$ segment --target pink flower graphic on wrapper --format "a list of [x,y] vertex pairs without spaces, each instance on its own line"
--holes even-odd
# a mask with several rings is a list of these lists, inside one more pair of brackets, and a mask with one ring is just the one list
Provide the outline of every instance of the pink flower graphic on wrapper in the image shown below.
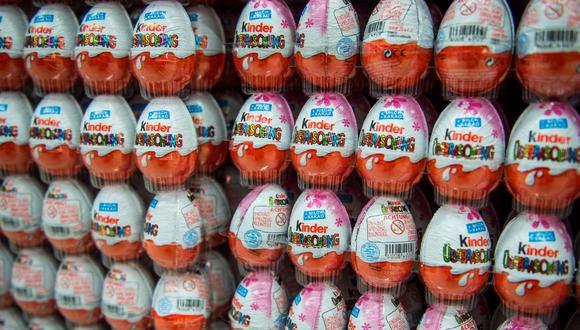
[[458,108],[463,109],[463,113],[466,114],[476,115],[479,113],[479,109],[481,109],[483,105],[482,103],[475,99],[464,99],[458,102]]
[[317,107],[318,106],[324,105],[326,106],[330,106],[334,100],[335,101],[336,101],[336,97],[334,95],[327,93],[323,93],[325,94],[320,94],[315,97]]
[[335,225],[338,227],[342,227],[344,222],[342,218],[337,218],[335,221]]
[[306,26],[306,28],[310,28],[314,26],[314,21],[312,19],[308,19],[305,24]]
[[298,318],[299,318],[300,321],[303,322],[306,320],[306,315],[303,313],[301,313]]
[[547,102],[540,105],[540,108],[544,110],[544,115],[548,116],[553,114],[557,116],[561,116],[564,114],[565,110],[561,104],[552,102]]
[[494,129],[491,134],[493,138],[498,138],[499,134],[497,130],[495,129]]
[[370,324],[365,322],[362,327],[363,330],[369,330],[371,329],[371,325]]
[[418,122],[413,122],[412,127],[415,131],[420,131],[421,129],[421,127]]
[[259,309],[259,304],[257,302],[253,302],[250,306],[251,309],[255,311],[258,311]]
[[255,101],[259,101],[268,102],[270,101],[270,98],[268,94],[264,93],[259,93],[261,94],[257,94],[255,98]]
[[322,206],[322,202],[327,200],[327,194],[323,191],[317,190],[313,190],[306,196],[307,206],[309,208],[321,208]]
[[481,217],[478,211],[475,209],[471,207],[464,206],[460,206],[459,211],[463,214],[467,214],[467,219],[470,220],[477,220],[481,219]]
[[281,22],[281,27],[285,29],[289,27],[289,23],[288,22],[286,19],[283,19]]
[[244,278],[242,282],[243,282],[244,286],[246,286],[247,287],[253,283],[258,281],[258,278],[257,273],[252,273],[254,274],[251,274],[245,278]]
[[407,102],[407,98],[403,96],[389,96],[385,98],[384,108],[388,108],[390,107],[397,108],[401,108],[403,103],[405,103]]
[[342,120],[342,123],[344,127],[349,128],[350,126],[350,122],[349,120],[345,118],[345,119]]
[[548,217],[541,215],[531,215],[532,223],[532,228],[537,229],[540,225],[545,229],[549,229],[550,227],[550,220]]
[[279,117],[280,122],[283,124],[287,123],[288,121],[288,119],[286,115],[285,114],[281,114]]
[[267,8],[267,1],[265,0],[252,0],[254,4],[254,6],[253,6],[255,9],[260,7],[261,4],[262,8]]

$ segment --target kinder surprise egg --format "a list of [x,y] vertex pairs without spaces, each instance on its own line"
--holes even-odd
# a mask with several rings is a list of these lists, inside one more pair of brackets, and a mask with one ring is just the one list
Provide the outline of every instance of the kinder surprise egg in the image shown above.
[[94,181],[101,182],[107,182],[127,180],[136,168],[133,152],[135,139],[136,119],[131,109],[123,97],[112,95],[102,95],[95,98],[86,109],[80,129],[80,149],[85,166],[89,169]]
[[99,191],[93,203],[92,210],[92,237],[95,242],[98,249],[106,256],[116,260],[133,260],[138,259],[141,254],[142,250],[141,236],[143,231],[143,224],[144,208],[142,200],[136,192],[127,185],[108,185]]
[[476,322],[471,315],[467,312],[457,310],[455,307],[442,305],[441,303],[428,308],[423,315],[416,330],[445,330],[454,329],[477,330],[477,326]]
[[451,102],[440,115],[433,129],[428,152],[428,176],[435,187],[439,204],[447,200],[458,201],[462,203],[478,205],[486,204],[489,193],[497,187],[502,176],[505,147],[505,133],[501,119],[493,105],[488,100],[481,98],[460,98]]
[[357,125],[352,108],[346,99],[342,94],[330,93],[321,93],[314,95],[307,101],[299,115],[294,130],[291,151],[292,163],[299,176],[300,183],[309,186],[338,186],[350,175],[354,166],[357,131]]
[[196,129],[198,142],[198,152],[197,167],[199,172],[208,173],[215,171],[225,162],[228,152],[227,132],[225,118],[217,102],[213,96],[206,92],[197,92],[190,95],[185,101],[185,103],[190,114]]
[[148,329],[151,323],[149,316],[154,286],[154,282],[152,277],[145,268],[134,262],[127,263],[115,263],[106,276],[103,287],[101,308],[108,324],[117,329]]
[[131,56],[131,65],[133,74],[140,84],[143,95],[156,96],[163,96],[174,95],[183,89],[192,80],[195,62],[195,38],[188,15],[182,5],[175,0],[169,1],[152,1],[141,14],[134,28],[132,48],[130,52]]
[[212,318],[216,318],[229,309],[231,300],[234,294],[236,286],[236,280],[228,261],[219,252],[209,249],[204,251],[201,257],[200,265],[207,274],[211,290],[210,294],[212,310]]
[[180,186],[191,176],[195,169],[198,153],[198,144],[194,125],[185,104],[178,97],[154,98],[146,107],[138,120],[135,141],[135,153],[137,157],[137,165],[146,180],[148,190],[152,191],[167,186]]
[[323,89],[332,89],[345,84],[350,78],[354,77],[358,60],[359,46],[359,25],[357,15],[350,1],[336,0],[310,0],[303,11],[297,28],[296,37],[295,55],[296,65],[302,76],[308,83]]
[[242,200],[233,216],[228,236],[230,248],[236,260],[245,266],[254,267],[267,267],[277,262],[285,250],[285,246],[291,209],[287,194],[279,185],[262,185],[254,189]]
[[197,176],[193,179],[192,186],[189,190],[197,200],[203,223],[204,237],[206,243],[212,248],[217,246],[225,242],[227,238],[227,234],[231,217],[230,205],[225,192],[221,185],[214,179],[208,176]]
[[278,180],[289,164],[288,159],[288,151],[290,147],[292,132],[294,121],[289,105],[281,95],[270,93],[254,94],[248,98],[238,113],[233,129],[233,134],[230,146],[230,155],[234,164],[241,172],[242,182],[248,182],[254,184],[259,184],[274,180]]
[[347,325],[347,309],[342,294],[339,289],[330,283],[322,282],[311,283],[304,287],[296,297],[291,305],[286,329],[292,330],[309,329],[319,329],[322,324],[325,329],[334,330],[345,329]]
[[131,77],[131,71],[129,57],[132,33],[132,24],[126,11],[120,3],[114,2],[97,3],[85,15],[81,22],[77,37],[77,44],[75,50],[76,64],[79,74],[92,94],[110,94],[120,92],[129,84]]
[[517,45],[516,70],[519,78],[526,89],[540,96],[568,97],[577,94],[580,89],[580,74],[577,68],[580,63],[580,42],[577,37],[580,32],[580,27],[577,23],[578,3],[573,0],[554,2],[535,0],[529,2],[523,15],[517,33]]
[[370,79],[382,89],[401,89],[415,85],[424,76],[431,61],[433,49],[433,23],[429,9],[425,1],[421,0],[416,1],[410,0],[393,1],[383,0],[374,8],[366,27],[362,47],[362,63]]
[[275,330],[284,329],[288,312],[288,299],[285,291],[276,278],[271,272],[263,271],[258,272],[250,272],[239,284],[231,304],[231,309],[229,313],[230,329],[234,330],[251,329],[270,329]]
[[1,323],[4,329],[27,329],[26,322],[22,318],[20,311],[16,308],[9,308],[0,310],[0,325]]
[[438,32],[435,47],[435,65],[437,73],[445,89],[454,94],[469,96],[487,93],[499,85],[507,75],[512,59],[514,29],[512,16],[506,1],[502,0],[495,0],[480,2],[454,0],[451,4],[444,16]]
[[389,330],[393,329],[406,330],[410,329],[403,307],[399,301],[391,295],[382,293],[366,292],[358,300],[350,315],[348,326],[349,329],[364,329]]
[[466,206],[444,205],[437,210],[427,228],[421,244],[420,257],[420,273],[427,289],[437,298],[447,300],[464,300],[472,297],[480,291],[487,282],[491,265],[491,242],[486,224],[477,210]]
[[3,18],[0,24],[0,60],[2,64],[0,68],[0,90],[17,90],[23,87],[28,78],[25,69],[25,64],[23,55],[25,35],[28,23],[28,19],[24,12],[17,6],[2,5],[0,8],[0,14]]
[[0,243],[0,310],[8,307],[13,304],[13,300],[10,291],[12,271],[14,261],[14,257],[10,251],[10,250]]
[[101,311],[100,306],[104,275],[100,266],[92,259],[87,255],[79,255],[77,256],[66,256],[62,261],[57,271],[55,292],[58,310],[69,322],[81,325],[86,325],[95,323],[101,318]]
[[417,235],[414,221],[409,209],[403,201],[395,198],[385,197],[374,197],[363,209],[354,228],[351,240],[351,264],[358,276],[367,284],[373,287],[386,288],[401,285],[411,275],[416,256],[417,244]]
[[306,190],[298,197],[292,211],[288,231],[288,240],[289,244],[288,251],[290,258],[299,271],[308,276],[316,278],[329,277],[337,274],[342,268],[346,260],[346,253],[350,243],[351,229],[348,214],[338,197],[331,191],[311,189],[313,190]]
[[[4,156],[0,158],[0,171],[7,173],[23,173],[29,171],[32,164],[32,159],[28,143],[30,135],[30,124],[33,111],[30,103],[26,96],[19,92],[2,92],[0,96],[0,128],[0,153]],[[0,16],[2,14],[0,5]]]
[[25,40],[24,52],[27,72],[41,93],[60,92],[70,89],[74,84],[77,78],[77,73],[74,60],[74,48],[79,25],[75,14],[69,6],[62,4],[49,4],[41,7],[29,22]]
[[37,180],[32,177],[25,175],[13,175],[5,178],[0,188],[0,228],[5,236],[9,239],[11,243],[21,247],[26,247],[37,246],[43,243],[46,239],[41,227],[41,218],[44,189]]
[[521,114],[513,128],[509,141],[506,154],[506,186],[513,195],[517,202],[528,208],[539,210],[564,208],[570,205],[580,194],[580,117],[577,111],[568,104],[548,101],[540,103],[533,103]]
[[421,107],[413,97],[400,95],[383,96],[373,107],[367,116],[361,128],[356,156],[357,170],[361,175],[366,186],[371,189],[380,192],[395,194],[408,192],[422,177],[426,162],[429,135],[427,123]]
[[145,217],[143,245],[150,258],[159,266],[170,269],[181,269],[190,266],[197,260],[204,242],[201,217],[199,207],[199,201],[190,193],[183,190],[168,192],[164,192],[157,194],[150,204]]
[[71,179],[65,180],[58,180],[51,183],[47,190],[43,200],[42,221],[44,232],[53,247],[65,253],[83,253],[89,251],[93,246],[93,242],[91,236],[91,207],[93,199],[90,192],[80,183]]
[[225,36],[223,28],[219,17],[212,7],[201,4],[190,6],[187,10],[195,36],[196,46],[196,60],[194,73],[191,85],[194,90],[202,90],[211,89],[221,79],[224,69],[226,59]]
[[81,119],[83,115],[80,107],[76,100],[70,95],[66,94],[49,94],[40,101],[35,109],[30,126],[30,134],[29,145],[34,160],[39,167],[41,172],[49,176],[72,176],[79,172],[82,167],[82,161],[80,155],[79,148]]
[[251,90],[280,90],[294,72],[291,66],[296,30],[295,23],[291,11],[283,0],[253,0],[247,2],[238,20],[235,32],[233,55],[235,67],[243,82],[249,86]]
[[559,307],[569,292],[574,271],[574,259],[571,239],[566,227],[559,219],[551,216],[522,212],[509,222],[504,229],[498,241],[495,253],[494,276],[494,284],[496,291],[506,306],[519,311],[531,313],[543,313],[548,312]]
[[171,271],[163,275],[158,282],[153,295],[152,308],[151,314],[153,318],[155,329],[185,329],[200,330],[205,329],[209,319],[211,310],[210,295],[210,287],[207,279],[203,273],[195,272],[191,272],[179,273]]
[[12,296],[19,307],[27,313],[36,316],[44,316],[52,314],[56,311],[56,307],[54,293],[55,282],[57,267],[57,263],[51,255],[45,251],[40,249],[23,249],[19,253],[12,267],[11,286],[11,290]]

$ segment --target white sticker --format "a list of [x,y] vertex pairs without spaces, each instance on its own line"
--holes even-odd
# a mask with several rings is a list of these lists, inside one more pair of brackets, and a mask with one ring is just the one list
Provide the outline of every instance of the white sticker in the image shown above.
[[41,184],[35,179],[26,175],[14,175],[6,177],[0,189],[0,226],[3,230],[15,232],[17,231],[31,233],[41,229],[41,219],[42,205],[44,193]]
[[437,54],[447,47],[456,46],[482,46],[489,47],[492,53],[512,52],[514,43],[514,25],[511,12],[505,0],[491,0],[487,1],[469,0],[454,0],[451,4],[444,16],[438,32],[435,50]]
[[150,240],[157,246],[174,245],[178,245],[185,249],[191,249],[203,242],[202,220],[197,200],[188,191],[183,191],[164,192],[157,194],[150,204],[145,216],[144,233],[144,240]]
[[152,306],[156,313],[162,317],[174,315],[200,316],[208,320],[211,310],[209,293],[210,288],[206,277],[200,274],[190,272],[186,273],[168,272],[161,277],[156,286],[153,297]]
[[42,145],[49,151],[61,146],[67,146],[71,149],[79,148],[81,120],[83,116],[82,111],[77,101],[70,94],[49,94],[40,101],[35,109],[30,126],[30,137],[29,144],[31,148]]
[[517,53],[518,57],[522,57],[533,54],[556,53],[574,52],[578,53],[580,48],[580,24],[578,24],[580,6],[577,0],[531,0],[528,3],[517,31]]
[[345,60],[351,58],[359,53],[359,37],[360,31],[358,17],[350,1],[346,0],[328,0],[318,1],[310,0],[306,6],[300,18],[297,28],[297,36],[295,52],[305,58],[309,58],[319,54],[326,54],[334,56],[339,60]]
[[[485,166],[492,171],[497,171],[503,164],[505,153],[505,134],[502,121],[495,107],[487,100],[483,98],[460,98],[452,101],[440,115],[435,125],[431,136],[428,155],[430,161],[434,159],[435,167],[442,168],[454,165],[461,165],[464,172],[469,172]],[[448,168],[444,175],[444,180],[448,182],[451,168]]]
[[132,58],[136,58],[140,55],[149,56],[153,58],[161,56],[167,53],[172,53],[179,58],[185,58],[195,54],[195,38],[188,15],[182,5],[175,1],[154,1],[145,8],[141,14],[134,28],[132,46],[130,53]]
[[13,265],[12,271],[11,292],[14,298],[19,301],[32,302],[47,302],[54,299],[54,292],[57,264],[53,257],[42,249],[25,249],[20,251]]
[[[357,123],[352,108],[345,97],[341,94],[335,93],[321,93],[311,96],[302,109],[296,121],[292,139],[292,147],[295,148],[295,154],[301,154],[309,150],[315,150],[317,155],[321,157],[337,151],[344,157],[349,157],[356,151],[357,133]],[[306,165],[306,153],[299,162],[302,166]]]
[[156,157],[162,157],[171,152],[176,151],[182,156],[187,156],[192,152],[197,150],[198,143],[193,122],[185,104],[177,97],[154,98],[146,107],[143,111],[138,121],[135,140],[135,151],[138,157],[148,152],[153,152]]
[[[288,103],[281,95],[272,93],[261,93],[254,94],[248,98],[238,113],[232,131],[232,142],[234,146],[248,142],[252,142],[254,148],[260,148],[267,145],[274,145],[279,150],[289,150],[294,122]],[[243,157],[244,148],[238,148],[238,157]]]
[[20,92],[2,92],[0,95],[0,144],[11,142],[17,145],[24,145],[28,144],[30,133],[30,127],[33,111],[30,102],[24,94]]
[[128,186],[124,185],[107,185],[100,190],[93,203],[92,210],[92,236],[94,240],[103,240],[109,245],[113,245],[120,242],[136,242],[140,240],[143,229],[144,206],[138,194]]
[[77,57],[83,52],[92,57],[105,53],[110,53],[116,58],[124,58],[129,56],[129,52],[132,40],[132,25],[129,17],[125,9],[121,4],[114,2],[103,2],[95,5],[85,14],[81,22],[77,35],[75,53]]
[[8,54],[11,58],[18,59],[23,58],[24,41],[28,23],[28,19],[26,15],[22,10],[22,9],[16,6],[7,6],[5,5],[0,7],[0,53]]
[[520,116],[513,127],[507,148],[506,165],[516,165],[519,172],[528,172],[525,182],[529,186],[535,186],[535,176],[541,176],[539,169],[549,169],[549,173],[554,176],[559,175],[567,171],[575,169],[580,176],[579,156],[580,148],[580,116],[577,111],[568,104],[558,102],[547,101],[531,104]]
[[79,239],[90,233],[91,227],[91,212],[92,198],[86,188],[76,181],[68,179],[69,180],[62,180],[54,181],[48,188],[43,201],[42,218],[43,229],[48,238],[61,240],[66,239]]
[[25,43],[24,54],[27,56],[37,52],[38,57],[42,58],[49,55],[58,54],[63,57],[72,59],[74,55],[75,42],[79,24],[75,14],[69,6],[62,4],[49,4],[41,7],[38,11],[32,18],[29,23],[25,39]]
[[131,109],[127,103],[122,97],[115,95],[100,95],[93,99],[86,110],[80,128],[80,149],[85,158],[86,163],[90,164],[91,156],[86,155],[94,150],[101,157],[117,150],[124,154],[132,154],[134,146],[136,123],[135,117]]
[[195,35],[196,45],[196,50],[206,56],[214,56],[220,54],[225,54],[225,34],[219,17],[212,7],[200,4],[199,4],[188,7],[187,12]]
[[197,137],[199,143],[211,143],[216,146],[217,146],[226,141],[227,130],[224,116],[217,102],[213,96],[206,92],[194,92],[184,101],[194,123],[196,129]]
[[257,54],[258,59],[262,60],[274,54],[280,54],[283,58],[288,58],[292,56],[294,51],[294,41],[296,28],[292,14],[286,3],[281,0],[272,0],[268,1],[248,1],[241,14],[238,20],[235,32],[234,45],[234,52],[238,59],[251,54]]
[[124,320],[133,323],[138,322],[149,315],[153,293],[154,285],[152,278],[143,267],[136,263],[116,263],[108,272],[104,281],[103,288],[101,307],[103,314],[108,318]]
[[433,48],[434,39],[433,30],[433,24],[430,11],[424,0],[381,0],[374,9],[365,28],[363,43],[385,40],[388,45],[400,45],[410,43],[417,43],[420,47],[429,49]]
[[55,290],[57,305],[60,308],[75,310],[93,310],[100,307],[102,289],[104,278],[102,270],[88,255],[81,255],[79,256],[68,256],[64,259],[59,267],[57,274]]

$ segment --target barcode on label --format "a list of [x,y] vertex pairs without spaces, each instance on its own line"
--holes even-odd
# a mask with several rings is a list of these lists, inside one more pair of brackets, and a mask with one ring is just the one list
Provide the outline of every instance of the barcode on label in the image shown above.
[[48,235],[53,236],[62,237],[66,237],[70,235],[70,228],[66,227],[48,225],[45,229]]
[[274,234],[267,234],[267,236],[266,241],[268,246],[276,246],[280,244],[285,242],[287,239],[286,235]]
[[449,30],[449,37],[451,41],[483,41],[486,37],[488,28],[484,26],[476,25],[462,25],[458,26],[451,26]]
[[574,46],[577,41],[578,35],[577,31],[571,30],[545,30],[536,32],[534,36],[535,45],[540,48],[549,47],[554,47],[554,43],[558,43],[562,47],[569,47]]
[[385,257],[405,257],[410,258],[414,257],[415,250],[416,244],[415,242],[402,242],[398,243],[389,243],[385,244]]
[[107,305],[109,304],[105,305],[105,313],[109,316],[113,316],[124,317],[125,315],[125,310],[124,306],[114,305]]
[[59,306],[60,305],[66,307],[77,307],[82,305],[82,300],[80,297],[76,296],[64,295],[62,295],[58,297]]
[[199,309],[204,307],[204,303],[202,300],[196,299],[178,299],[177,302],[177,309],[180,310],[190,310]]
[[385,21],[378,21],[367,25],[366,29],[365,34],[381,33],[383,30]]
[[34,294],[31,288],[24,288],[16,287],[15,286],[14,291],[15,296],[21,299],[30,299],[34,298]]

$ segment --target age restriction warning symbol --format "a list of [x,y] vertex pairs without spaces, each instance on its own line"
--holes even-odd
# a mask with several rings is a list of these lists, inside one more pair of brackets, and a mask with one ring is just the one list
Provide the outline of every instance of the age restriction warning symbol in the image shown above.
[[477,9],[477,5],[475,2],[471,1],[466,1],[462,3],[459,9],[460,13],[464,16],[468,16],[474,14]]
[[405,225],[403,221],[399,220],[394,220],[391,224],[391,229],[393,233],[397,235],[401,235],[404,233],[405,229]]
[[279,226],[283,226],[285,225],[287,221],[287,217],[286,214],[282,213],[278,213],[276,216],[275,220],[277,225]]
[[563,14],[564,13],[564,9],[563,5],[557,2],[552,2],[547,4],[544,11],[546,17],[553,20],[556,19],[560,18]]

